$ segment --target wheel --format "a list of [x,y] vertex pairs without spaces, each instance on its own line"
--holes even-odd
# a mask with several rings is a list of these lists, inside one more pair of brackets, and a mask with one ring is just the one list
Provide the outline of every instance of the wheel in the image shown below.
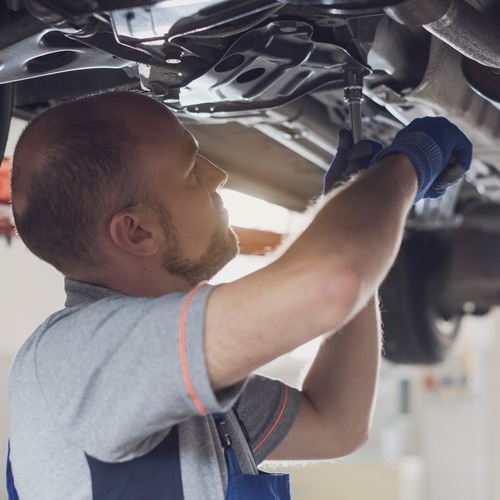
[[462,316],[445,317],[439,310],[437,303],[441,279],[445,270],[449,255],[449,245],[431,233],[412,233],[404,240],[396,260],[380,289],[382,322],[384,334],[383,357],[389,361],[402,364],[433,364],[443,360],[457,337]]

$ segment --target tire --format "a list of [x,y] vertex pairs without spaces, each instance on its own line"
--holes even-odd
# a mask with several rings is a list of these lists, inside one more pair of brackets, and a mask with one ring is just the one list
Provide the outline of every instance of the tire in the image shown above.
[[443,275],[449,255],[449,246],[432,233],[412,233],[404,240],[396,260],[380,289],[382,323],[384,334],[383,357],[391,362],[401,364],[434,364],[443,360],[457,338],[462,315],[446,318],[440,313],[437,300]]

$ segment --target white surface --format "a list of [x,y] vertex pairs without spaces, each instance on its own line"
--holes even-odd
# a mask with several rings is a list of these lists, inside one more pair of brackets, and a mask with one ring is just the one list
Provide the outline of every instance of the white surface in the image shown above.
[[61,275],[50,266],[36,258],[29,252],[18,238],[14,238],[10,247],[4,239],[0,239],[0,250],[1,276],[0,295],[2,330],[0,345],[0,354],[7,355],[13,355],[24,341],[40,323],[51,313],[63,307],[64,297],[62,286],[63,279]]

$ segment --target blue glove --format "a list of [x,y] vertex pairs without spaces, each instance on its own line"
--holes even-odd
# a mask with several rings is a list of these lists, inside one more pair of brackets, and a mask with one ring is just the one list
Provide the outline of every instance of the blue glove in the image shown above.
[[352,133],[346,129],[339,129],[337,136],[337,149],[333,160],[324,176],[323,183],[323,194],[328,193],[337,183],[345,181],[350,175],[361,170],[368,168],[371,163],[372,158],[382,149],[382,145],[376,141],[368,140],[362,140],[353,146]]
[[372,164],[391,153],[403,153],[409,158],[415,169],[418,181],[418,188],[415,202],[423,198],[438,198],[442,196],[448,187],[461,179],[469,169],[472,160],[473,146],[464,134],[453,124],[443,117],[427,117],[413,120],[410,124],[398,132],[390,145],[383,149],[372,159]]

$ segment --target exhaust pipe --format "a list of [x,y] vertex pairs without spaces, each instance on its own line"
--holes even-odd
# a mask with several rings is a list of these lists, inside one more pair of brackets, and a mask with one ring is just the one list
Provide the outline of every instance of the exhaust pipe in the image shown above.
[[455,49],[466,57],[486,66],[500,68],[500,31],[497,23],[491,21],[463,0],[409,0],[395,6],[383,8],[387,15],[401,24],[412,26],[420,26]]

